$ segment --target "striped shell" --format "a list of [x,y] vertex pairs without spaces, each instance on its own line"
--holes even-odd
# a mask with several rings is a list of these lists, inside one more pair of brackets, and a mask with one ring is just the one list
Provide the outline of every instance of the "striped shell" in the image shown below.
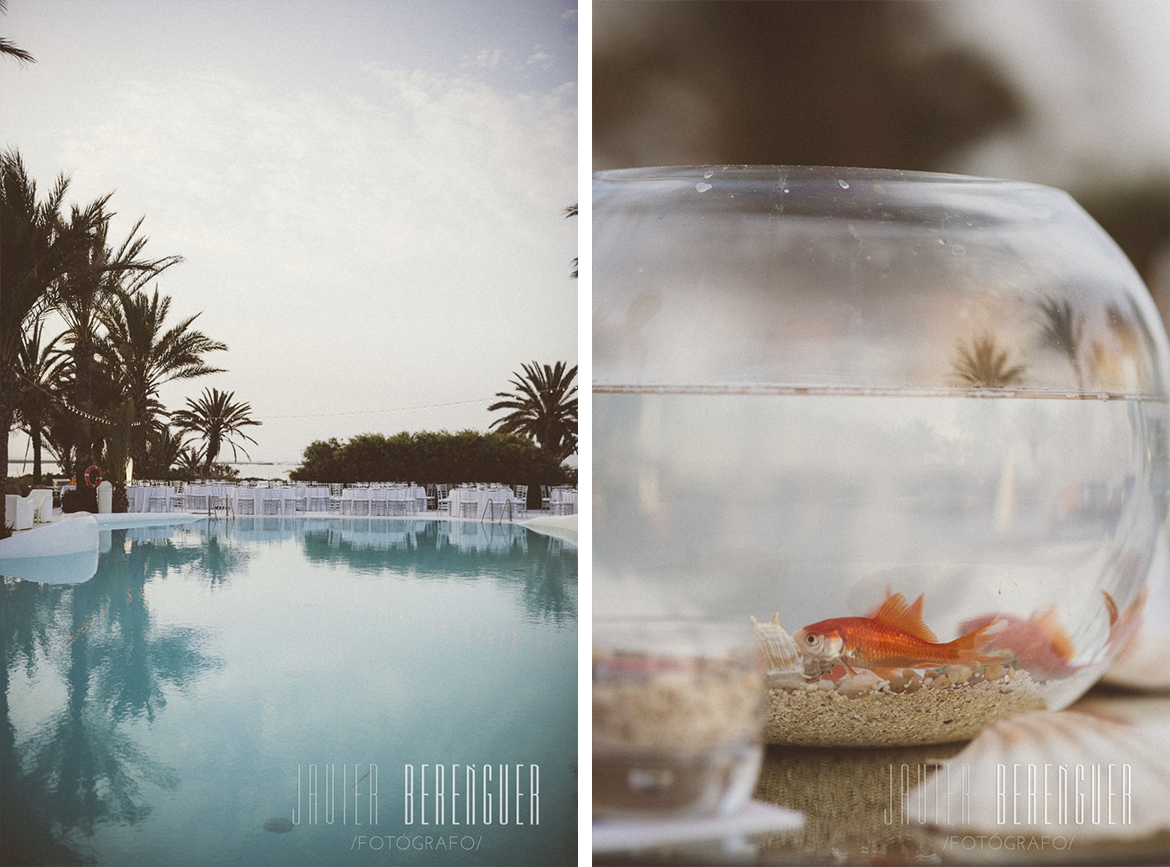
[[911,822],[924,823],[945,834],[956,832],[1029,835],[1075,834],[1077,840],[1142,839],[1170,829],[1170,734],[1160,716],[1151,720],[1127,719],[1111,705],[1104,705],[1097,713],[1078,710],[1024,712],[993,722],[957,755],[937,765],[933,775],[904,796],[903,806]]
[[769,688],[795,688],[805,683],[808,678],[805,672],[805,661],[793,639],[779,624],[779,614],[777,611],[770,620],[762,623],[753,616],[751,620],[755,629],[761,654],[766,668]]

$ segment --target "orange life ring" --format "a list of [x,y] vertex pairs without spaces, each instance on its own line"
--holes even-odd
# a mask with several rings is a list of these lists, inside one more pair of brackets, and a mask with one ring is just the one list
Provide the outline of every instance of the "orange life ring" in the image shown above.
[[[96,488],[102,481],[102,474],[100,468],[96,465],[92,465],[85,470],[84,478],[87,485],[91,488]],[[96,474],[96,481],[92,478]]]

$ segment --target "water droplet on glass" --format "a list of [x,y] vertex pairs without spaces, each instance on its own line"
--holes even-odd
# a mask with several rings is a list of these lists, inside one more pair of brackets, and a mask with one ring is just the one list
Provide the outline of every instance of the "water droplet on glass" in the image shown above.
[[837,182],[842,189],[849,189],[849,184],[845,181],[839,178]]
[[711,189],[712,185],[702,182],[698,182],[695,186],[696,191],[701,193]]
[[966,253],[965,247],[961,245],[956,244],[951,246],[951,250],[952,254],[956,256],[962,256]]
[[709,170],[704,173],[704,178],[709,179],[713,176],[714,172],[713,170]]

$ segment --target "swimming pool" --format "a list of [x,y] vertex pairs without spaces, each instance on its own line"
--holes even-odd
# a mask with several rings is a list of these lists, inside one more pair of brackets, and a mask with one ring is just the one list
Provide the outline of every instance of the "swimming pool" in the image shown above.
[[0,590],[0,641],[4,727],[0,739],[0,861],[6,863],[154,865],[519,864],[576,863],[577,548],[573,543],[512,525],[384,519],[259,517],[104,531],[97,574],[84,584],[65,586],[4,578]]

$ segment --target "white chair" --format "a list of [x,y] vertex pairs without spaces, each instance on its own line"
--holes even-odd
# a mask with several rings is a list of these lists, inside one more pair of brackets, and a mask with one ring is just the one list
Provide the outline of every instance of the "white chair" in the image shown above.
[[52,521],[53,499],[53,492],[49,489],[35,489],[29,492],[34,504],[34,523],[48,523]]
[[285,504],[288,498],[285,493],[285,489],[273,487],[259,488],[262,507],[257,513],[264,515],[281,515],[285,514]]
[[235,505],[233,510],[236,515],[249,516],[254,516],[256,513],[256,500],[258,488],[247,486],[242,486],[237,490]]
[[511,500],[514,515],[519,516],[527,516],[527,497],[528,485],[517,485],[514,489],[514,495]]
[[306,488],[305,507],[306,511],[311,512],[326,512],[330,511],[330,490],[329,486],[311,485]]
[[208,486],[189,484],[184,492],[184,507],[188,512],[199,513],[206,513],[210,511],[210,497]]
[[371,516],[387,516],[390,512],[389,499],[392,492],[386,488],[380,487],[369,488],[369,499],[368,514]]
[[214,485],[209,487],[208,492],[208,503],[210,511],[215,512],[222,510],[226,512],[228,504],[231,498],[231,493],[230,486],[220,485]]
[[148,512],[155,513],[172,511],[175,490],[170,486],[162,485],[151,487],[147,507]]
[[[357,516],[368,516],[370,513],[370,490],[367,488],[356,488],[347,488],[345,493],[349,494],[349,514]],[[343,498],[343,512],[344,514],[345,502]]]
[[33,528],[35,505],[32,496],[21,496],[13,494],[6,494],[6,505],[5,520],[13,530],[26,530]]
[[459,493],[459,516],[465,518],[475,518],[480,516],[480,500],[479,491],[475,489],[461,490]]
[[558,487],[552,491],[552,510],[554,515],[571,515],[576,514],[577,508],[577,489],[568,487]]

